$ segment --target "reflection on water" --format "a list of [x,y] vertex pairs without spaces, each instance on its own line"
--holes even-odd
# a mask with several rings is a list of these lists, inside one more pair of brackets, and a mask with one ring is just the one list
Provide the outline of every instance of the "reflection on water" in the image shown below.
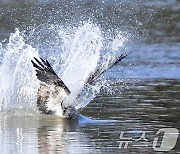
[[[156,131],[162,128],[170,128],[172,127],[180,129],[179,110],[180,110],[179,103],[180,97],[178,93],[180,88],[180,80],[172,79],[151,79],[138,82],[132,87],[130,82],[128,88],[120,95],[117,93],[109,95],[102,93],[82,111],[82,114],[92,118],[110,120],[103,122],[93,121],[89,119],[80,118],[76,120],[65,120],[52,116],[29,115],[24,116],[17,114],[1,114],[0,121],[0,153],[79,153],[119,153],[123,152],[127,153],[132,152],[141,152],[139,153],[147,152],[151,153],[155,152],[152,147],[152,142],[155,136]],[[121,131],[128,132],[137,139],[141,136],[142,131],[146,131],[146,138],[150,141],[148,147],[130,147],[126,149],[118,149],[119,143],[119,136]],[[179,139],[175,148],[168,153],[180,152]],[[114,84],[114,88],[120,86],[118,83]],[[109,121],[113,119],[114,121]]]
[[[152,143],[156,132],[161,128],[177,128],[180,132],[180,105],[179,107],[180,99],[179,93],[180,89],[180,56],[179,52],[180,46],[179,42],[180,38],[179,10],[180,6],[179,0],[138,0],[134,1],[128,0],[102,0],[98,1],[82,0],[75,1],[55,0],[18,0],[14,1],[8,0],[1,0],[0,5],[0,64],[3,58],[4,47],[8,42],[7,40],[16,27],[21,31],[24,31],[24,41],[36,48],[49,58],[52,51],[58,54],[63,50],[62,41],[57,35],[57,28],[69,27],[73,29],[82,23],[90,20],[99,27],[102,33],[107,40],[112,39],[120,32],[128,36],[129,42],[126,52],[131,48],[134,52],[126,59],[106,73],[106,78],[115,82],[110,82],[112,88],[115,92],[112,94],[107,94],[104,89],[87,107],[80,111],[82,115],[79,119],[69,120],[64,120],[53,116],[39,115],[35,113],[30,114],[25,111],[18,108],[14,113],[6,113],[0,112],[0,153],[4,154],[35,153],[79,153],[113,153],[155,153],[152,147]],[[128,133],[138,139],[144,131],[149,142],[148,147],[134,147],[131,145],[126,149],[118,149],[120,133],[122,131]],[[180,153],[180,138],[175,146],[176,147],[168,153]],[[66,46],[72,46],[68,39],[72,34],[67,33],[64,39]],[[142,43],[134,43],[134,38],[138,38]],[[5,79],[13,72],[3,71],[8,74]],[[12,102],[11,106],[16,106],[16,102]],[[125,80],[119,81],[122,77]],[[54,60],[58,60],[57,55]],[[9,88],[6,94],[8,96]],[[10,56],[9,61],[12,61]]]

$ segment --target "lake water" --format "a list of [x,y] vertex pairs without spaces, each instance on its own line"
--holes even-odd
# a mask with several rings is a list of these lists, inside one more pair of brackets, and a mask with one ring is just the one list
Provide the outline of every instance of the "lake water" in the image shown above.
[[[157,131],[164,128],[174,128],[180,132],[180,105],[180,41],[180,24],[179,26],[180,3],[178,0],[154,1],[155,0],[143,1],[106,0],[102,1],[61,1],[49,0],[43,1],[27,0],[19,0],[12,2],[9,0],[1,0],[0,7],[0,38],[1,42],[0,47],[0,93],[2,90],[0,101],[0,153],[6,154],[33,153],[101,153],[164,153],[163,149],[157,152],[157,149],[161,147],[162,134],[159,138],[159,144],[153,147]],[[36,109],[36,103],[35,98],[38,86],[36,79],[29,63],[30,59],[38,52],[41,56],[50,60],[56,72],[61,76],[63,68],[59,68],[61,58],[66,57],[69,52],[73,53],[76,49],[89,51],[94,49],[98,53],[101,47],[101,54],[110,52],[110,56],[123,51],[133,51],[129,56],[104,74],[103,78],[108,84],[102,87],[99,93],[91,100],[87,106],[78,112],[82,115],[77,119],[66,120],[52,115],[44,115],[39,113]],[[180,140],[178,136],[176,146],[167,153],[180,153]],[[64,80],[70,85],[78,82],[71,80],[64,75]],[[125,140],[129,141],[127,147],[119,145]],[[138,141],[138,140],[144,132],[146,140]],[[16,33],[14,28],[18,28],[21,34]],[[120,135],[127,139],[121,140]],[[67,54],[61,55],[62,52]],[[90,43],[93,41],[97,43]]]

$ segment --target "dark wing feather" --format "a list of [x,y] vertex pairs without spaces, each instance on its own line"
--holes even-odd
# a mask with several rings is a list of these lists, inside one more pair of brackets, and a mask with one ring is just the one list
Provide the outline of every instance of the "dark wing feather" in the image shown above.
[[57,75],[54,71],[50,64],[47,60],[45,61],[41,57],[39,61],[36,57],[33,61],[32,59],[31,61],[33,65],[36,69],[36,74],[37,78],[41,81],[40,86],[38,90],[38,94],[37,105],[40,111],[47,114],[53,113],[53,111],[49,109],[48,110],[47,103],[51,101],[55,106],[57,102],[54,101],[59,97],[61,98],[59,103],[59,107],[60,105],[62,106],[63,99],[69,95],[70,93],[70,91],[64,83]]
[[31,61],[33,65],[36,69],[36,75],[39,80],[46,83],[46,84],[51,85],[59,86],[65,89],[67,93],[70,93],[70,91],[64,83],[57,75],[54,71],[53,69],[47,60],[46,61],[41,58],[41,62],[42,61],[41,63],[37,58],[34,58],[34,62],[32,59]]
[[129,53],[125,53],[121,54],[118,58],[113,61],[115,62],[113,62],[109,65],[106,67],[101,67],[96,69],[95,72],[94,71],[86,81],[86,84],[92,84],[98,77],[111,68],[118,63],[123,59],[128,56],[130,52]]

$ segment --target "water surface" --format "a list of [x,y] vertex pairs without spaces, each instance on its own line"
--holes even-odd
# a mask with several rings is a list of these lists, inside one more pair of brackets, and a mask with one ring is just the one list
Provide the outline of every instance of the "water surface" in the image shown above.
[[[143,80],[134,86],[127,89],[120,95],[109,95],[99,94],[81,113],[86,116],[95,119],[103,119],[107,121],[94,121],[89,119],[69,120],[63,120],[57,117],[52,116],[38,115],[23,115],[19,113],[14,114],[14,113],[1,114],[0,125],[1,129],[0,133],[1,137],[0,143],[1,147],[0,153],[77,153],[119,153],[126,152],[124,153],[135,152],[133,153],[142,152],[155,153],[152,147],[152,143],[155,136],[156,131],[162,128],[180,128],[179,113],[179,97],[178,93],[180,85],[180,81],[176,79],[151,79],[147,80]],[[146,137],[148,140],[148,147],[133,147],[130,143],[128,149],[118,149],[119,143],[119,136],[122,131],[137,139],[140,137],[142,132],[146,132]],[[179,153],[179,140],[176,147],[168,153]]]
[[[16,154],[23,153],[88,153],[156,153],[152,146],[156,132],[160,129],[165,128],[177,128],[180,132],[179,107],[180,99],[179,93],[180,89],[180,44],[179,11],[180,5],[178,0],[156,1],[152,0],[146,1],[117,0],[111,1],[60,1],[48,0],[44,1],[22,0],[15,1],[3,0],[0,4],[0,68],[1,72],[0,81],[0,89],[5,91],[0,98],[0,153],[8,154],[12,153]],[[33,57],[33,53],[39,53],[43,58],[47,58],[52,63],[54,68],[58,75],[62,75],[62,70],[59,66],[61,62],[60,54],[64,51],[73,53],[76,49],[83,50],[87,48],[86,52],[92,49],[101,47],[104,46],[103,51],[108,52],[113,54],[120,51],[134,51],[128,57],[104,74],[103,80],[107,80],[108,86],[102,88],[100,92],[96,96],[85,108],[79,111],[82,116],[78,119],[65,120],[56,116],[39,114],[36,110],[36,101],[34,100],[37,89],[35,78],[31,64],[24,62]],[[127,149],[119,148],[121,131],[125,133],[125,137],[132,137],[137,140],[144,131],[148,142],[147,146],[143,147],[141,142],[134,142],[129,144]],[[180,139],[178,138],[177,144],[169,153],[180,153]],[[19,28],[21,35],[16,35],[15,39],[9,39],[15,28]],[[79,39],[73,39],[74,34],[80,35]],[[99,42],[91,45],[93,40]],[[32,95],[28,95],[33,88]],[[88,34],[83,37],[82,33]],[[22,100],[18,99],[20,94]],[[5,100],[11,102],[6,104]],[[7,57],[6,62],[3,57]],[[71,84],[76,81],[71,80]],[[66,82],[70,79],[65,78]],[[84,41],[84,45],[80,43]],[[75,45],[79,44],[79,48]]]

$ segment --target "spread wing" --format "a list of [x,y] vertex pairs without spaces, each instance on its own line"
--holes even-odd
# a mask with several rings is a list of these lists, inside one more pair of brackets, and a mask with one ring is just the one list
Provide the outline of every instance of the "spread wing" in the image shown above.
[[55,109],[55,108],[62,107],[62,103],[65,98],[70,94],[70,91],[64,83],[57,75],[47,60],[46,61],[41,58],[40,59],[34,58],[34,60],[31,60],[31,61],[33,65],[36,69],[36,74],[37,78],[41,81],[40,86],[38,90],[38,96],[37,103],[38,109],[44,113],[49,114],[53,113]]
[[[82,99],[84,95],[84,91],[86,94],[86,90],[89,88],[85,88],[89,86],[89,85],[93,85],[101,75],[111,68],[118,63],[123,59],[128,56],[131,52],[127,53],[124,53],[122,54],[113,61],[108,65],[104,66],[104,65],[97,67],[95,71],[88,77],[85,83],[84,87],[79,93],[77,96],[77,99],[81,100],[81,97]],[[75,108],[77,109],[81,108],[81,103],[80,105]],[[88,105],[85,103],[83,103],[83,106]]]
[[100,76],[105,72],[121,61],[123,59],[128,56],[131,52],[127,53],[124,53],[122,54],[117,58],[109,65],[105,67],[103,67],[103,66],[96,69],[95,72],[92,73],[86,81],[86,84],[91,84]]

